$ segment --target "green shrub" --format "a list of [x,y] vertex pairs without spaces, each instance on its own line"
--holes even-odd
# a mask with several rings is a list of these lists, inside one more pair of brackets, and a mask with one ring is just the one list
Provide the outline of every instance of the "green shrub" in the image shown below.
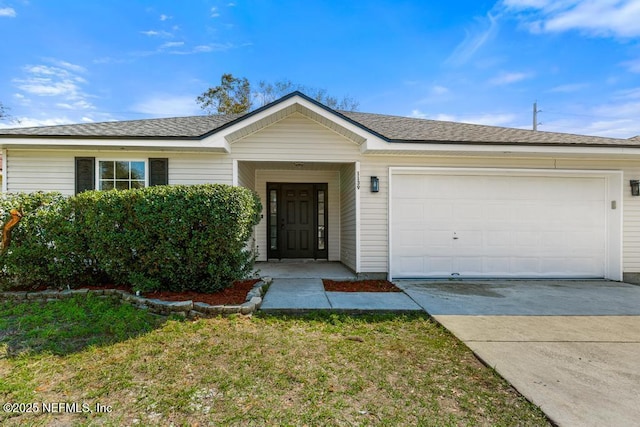
[[258,223],[261,206],[257,195],[246,188],[213,184],[190,186],[160,186],[137,190],[98,192],[86,192],[75,197],[76,211],[82,213],[81,223],[89,251],[96,260],[98,268],[117,283],[130,284],[141,290],[176,290],[217,291],[227,286],[234,280],[246,277],[252,268],[255,255],[245,248],[254,226]]
[[17,208],[24,214],[21,220],[11,233],[11,242],[6,251],[0,252],[0,262],[2,266],[0,273],[0,290],[15,285],[27,287],[32,287],[44,284],[51,284],[52,280],[51,267],[55,264],[56,254],[52,244],[54,231],[50,224],[59,215],[64,197],[58,193],[45,193],[40,192],[28,194],[4,194],[0,196],[0,231],[10,218],[10,211]]
[[0,204],[0,213],[6,222],[10,208],[22,206],[25,216],[14,230],[13,242],[6,254],[2,255],[2,272],[0,286],[49,284],[74,287],[90,283],[110,281],[120,284],[130,284],[141,291],[162,290],[191,290],[209,292],[222,289],[235,280],[246,277],[251,271],[255,255],[245,247],[258,220],[261,206],[258,196],[246,188],[212,184],[191,186],[159,186],[136,190],[86,192],[66,199],[57,194],[6,195]]

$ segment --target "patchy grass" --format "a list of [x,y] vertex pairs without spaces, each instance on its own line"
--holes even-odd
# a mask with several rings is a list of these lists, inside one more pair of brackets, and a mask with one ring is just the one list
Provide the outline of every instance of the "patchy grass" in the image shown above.
[[[422,425],[426,426],[485,425],[489,426],[550,425],[543,414],[518,394],[492,370],[480,364],[465,346],[424,315],[352,317],[327,313],[295,318],[264,316],[203,319],[192,322],[170,320],[163,323],[143,312],[118,314],[119,306],[106,306],[103,315],[91,311],[90,317],[72,315],[82,303],[76,299],[55,310],[40,306],[0,306],[0,341],[24,349],[16,355],[0,356],[0,403],[63,402],[85,404],[93,411],[79,414],[8,414],[0,411],[0,422],[4,425],[170,425]],[[44,344],[41,331],[56,325],[48,336],[65,336],[56,345]],[[96,413],[97,403],[113,407],[111,413]],[[84,318],[88,330],[79,327],[77,318]],[[32,317],[42,312],[48,313],[39,322]],[[82,331],[76,338],[68,332],[73,330]],[[70,344],[60,345],[67,338]]]

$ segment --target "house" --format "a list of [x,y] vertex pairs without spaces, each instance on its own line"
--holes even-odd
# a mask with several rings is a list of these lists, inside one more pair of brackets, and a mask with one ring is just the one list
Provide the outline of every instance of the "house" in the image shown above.
[[127,188],[163,184],[223,183],[248,187],[258,193],[264,205],[261,222],[255,229],[255,246],[262,261],[287,258],[307,258],[338,261],[363,276],[387,276],[392,279],[434,277],[599,278],[640,282],[640,197],[633,197],[629,181],[640,180],[640,141],[525,130],[333,110],[297,91],[246,115],[172,118],[0,130],[4,177],[3,192],[58,191],[69,195],[89,189]]

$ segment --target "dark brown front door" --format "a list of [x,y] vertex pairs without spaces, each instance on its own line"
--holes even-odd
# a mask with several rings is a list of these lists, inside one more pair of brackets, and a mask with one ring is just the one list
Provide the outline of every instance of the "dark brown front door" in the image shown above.
[[273,183],[268,184],[269,213],[268,226],[269,258],[327,258],[326,237],[326,208],[326,184]]

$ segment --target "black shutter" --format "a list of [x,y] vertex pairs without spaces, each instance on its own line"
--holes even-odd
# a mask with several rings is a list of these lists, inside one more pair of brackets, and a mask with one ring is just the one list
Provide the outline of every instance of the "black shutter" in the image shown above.
[[149,158],[149,186],[164,185],[168,185],[168,158]]
[[77,194],[86,191],[95,189],[95,158],[91,157],[75,157],[75,193]]

